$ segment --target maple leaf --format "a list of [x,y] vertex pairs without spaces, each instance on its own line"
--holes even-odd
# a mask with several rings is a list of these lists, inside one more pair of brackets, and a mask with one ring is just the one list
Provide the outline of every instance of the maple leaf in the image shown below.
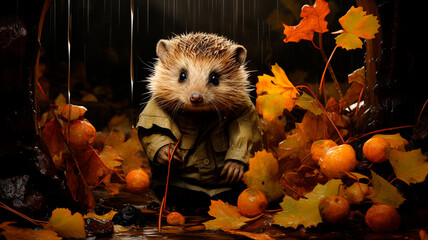
[[224,231],[232,230],[234,229],[238,229],[244,225],[249,221],[256,219],[254,218],[250,218],[246,217],[239,213],[238,208],[220,200],[211,200],[210,209],[208,213],[209,215],[215,218],[215,219],[207,221],[203,223],[208,230],[213,230],[220,229]]
[[53,230],[57,233],[62,237],[67,238],[75,238],[79,239],[86,238],[85,225],[84,219],[81,214],[77,212],[72,215],[70,209],[60,208],[56,208],[52,213],[52,215],[48,223],[45,227],[45,229]]
[[366,10],[365,12],[361,6],[356,8],[352,6],[348,12],[344,16],[339,19],[339,21],[343,29],[332,34],[341,34],[336,37],[336,45],[346,49],[346,50],[350,50],[358,48],[362,48],[363,43],[359,38],[368,39],[373,39],[378,31],[378,29],[380,26],[376,17],[371,14],[366,16]]
[[259,81],[256,85],[258,96],[256,100],[256,110],[267,120],[272,120],[277,117],[281,115],[285,109],[292,110],[296,103],[296,100],[298,96],[298,91],[289,80],[284,71],[278,64],[274,64],[271,69],[274,75],[273,77],[265,74],[258,76]]
[[339,190],[339,187],[342,183],[342,181],[338,179],[331,179],[325,185],[317,184],[313,190],[305,195],[306,199],[300,198],[298,201],[286,195],[280,205],[283,211],[276,213],[273,219],[273,223],[285,227],[291,227],[296,228],[300,225],[303,225],[304,227],[317,226],[322,220],[318,207],[320,200],[328,196],[337,195]]
[[327,1],[322,0],[316,0],[314,6],[305,5],[302,7],[300,17],[304,18],[295,26],[289,26],[283,23],[284,29],[284,34],[287,36],[284,40],[285,43],[290,42],[298,42],[301,40],[307,40],[312,41],[314,32],[323,33],[328,31],[327,26],[328,24],[325,18],[330,12]]
[[0,224],[0,229],[2,229],[1,233],[0,231],[0,235],[4,236],[6,240],[14,240],[33,239],[54,240],[59,240],[63,238],[59,237],[58,237],[57,233],[51,230],[35,230],[26,228],[22,228],[14,226],[12,226],[12,224],[16,224],[16,222],[6,221]]
[[371,137],[378,137],[383,139],[389,143],[390,149],[393,149],[401,151],[405,151],[405,147],[408,143],[408,141],[401,136],[400,133],[396,133],[398,134],[376,134]]
[[262,191],[270,202],[279,198],[283,195],[283,191],[281,186],[275,179],[278,172],[278,162],[272,153],[263,150],[255,153],[254,157],[249,159],[249,171],[245,172],[243,177],[244,181],[248,187]]
[[371,178],[373,185],[373,191],[366,197],[377,203],[387,203],[392,205],[396,208],[397,208],[406,200],[402,196],[398,191],[397,188],[392,185],[383,178],[371,170]]
[[422,154],[421,149],[416,149],[411,151],[405,152],[392,149],[386,152],[389,158],[389,161],[393,168],[395,173],[396,177],[408,184],[413,183],[418,183],[423,182],[428,174],[428,166],[427,157]]

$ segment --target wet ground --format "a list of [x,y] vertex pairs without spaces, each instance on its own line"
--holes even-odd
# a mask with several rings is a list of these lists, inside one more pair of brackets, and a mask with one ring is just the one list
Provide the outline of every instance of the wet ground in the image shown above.
[[[376,234],[371,232],[365,225],[361,216],[356,215],[352,223],[341,226],[333,226],[322,223],[316,228],[301,228],[297,229],[279,227],[271,224],[273,214],[265,214],[265,216],[249,223],[241,229],[247,232],[258,233],[268,233],[273,239],[294,239],[298,240],[303,239],[358,239],[371,240],[394,239],[411,239],[417,240],[421,239],[418,230],[421,229],[428,230],[428,227],[424,228],[418,227],[414,229],[403,224],[400,232],[389,234]],[[203,222],[211,218],[207,215],[202,215],[186,216],[186,225],[177,227],[175,226],[170,226],[163,220],[161,232],[158,232],[157,217],[156,213],[147,213],[147,226],[144,227],[116,228],[115,233],[111,236],[103,238],[97,238],[93,237],[88,239],[101,239],[105,240],[122,239],[126,240],[143,239],[167,239],[171,240],[194,239],[210,239],[217,240],[240,239],[250,239],[244,236],[232,234],[221,231],[212,231],[204,230]],[[95,190],[94,193],[97,199],[102,199],[102,205],[117,209],[121,208],[124,204],[130,204],[140,209],[146,209],[151,202],[157,202],[157,200],[151,192],[146,193],[145,195],[139,196],[125,192],[112,196],[102,190]]]

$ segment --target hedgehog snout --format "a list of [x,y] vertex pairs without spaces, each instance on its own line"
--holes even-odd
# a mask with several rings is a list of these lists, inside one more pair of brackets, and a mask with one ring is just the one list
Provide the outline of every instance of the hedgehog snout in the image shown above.
[[197,92],[194,92],[190,94],[190,102],[193,104],[199,104],[203,102],[203,97],[201,93]]

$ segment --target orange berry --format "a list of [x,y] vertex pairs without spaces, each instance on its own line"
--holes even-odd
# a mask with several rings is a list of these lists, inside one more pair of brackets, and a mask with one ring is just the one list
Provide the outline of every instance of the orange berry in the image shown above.
[[363,148],[363,153],[364,155],[370,162],[377,163],[385,162],[388,158],[385,151],[387,149],[390,147],[390,144],[382,138],[376,137],[372,137],[364,143]]
[[348,144],[343,144],[338,146],[333,147],[328,150],[323,158],[321,158],[319,163],[321,172],[325,175],[330,179],[335,178],[340,178],[345,176],[345,172],[349,172],[354,170],[356,166],[357,162],[355,150]]
[[323,199],[320,200],[318,207],[321,217],[326,221],[330,223],[336,224],[340,223],[346,219],[350,214],[350,205],[346,199],[340,196],[334,195],[323,198]]
[[[95,128],[89,121],[85,120],[74,120],[70,122],[70,125],[66,124],[64,126],[64,133],[66,137],[68,140],[68,144],[72,147],[78,149],[83,149],[92,146],[95,141],[96,137],[96,130]],[[67,133],[70,131],[70,134]]]
[[172,212],[168,214],[166,220],[167,218],[167,223],[171,225],[184,225],[185,221],[185,219],[180,213],[176,212]]
[[392,232],[398,229],[400,225],[401,218],[398,212],[395,207],[389,204],[382,204],[378,203],[369,208],[365,216],[365,221],[367,226],[374,232],[383,233]]
[[314,161],[314,162],[318,164],[320,159],[324,157],[327,151],[331,148],[338,145],[335,142],[329,139],[321,139],[323,140],[318,140],[312,143],[311,148],[311,152],[312,158]]
[[141,194],[147,191],[150,185],[150,180],[148,175],[143,169],[139,168],[128,173],[125,179],[126,183],[126,190],[129,192],[136,194]]
[[256,189],[251,189],[247,188],[240,194],[237,201],[237,205],[239,212],[243,215],[247,217],[254,217],[264,213],[268,205],[268,202],[266,196],[260,191]]

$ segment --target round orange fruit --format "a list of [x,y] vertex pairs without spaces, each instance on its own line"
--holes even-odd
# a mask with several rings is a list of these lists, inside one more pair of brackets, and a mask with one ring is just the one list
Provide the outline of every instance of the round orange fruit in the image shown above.
[[350,214],[350,205],[346,199],[340,196],[336,195],[332,195],[324,198],[320,200],[318,207],[321,217],[326,221],[330,223],[337,224],[343,222]]
[[323,140],[318,140],[312,143],[310,153],[311,151],[312,158],[314,162],[318,164],[320,159],[324,157],[327,151],[331,148],[338,145],[335,142],[329,139],[321,139]]
[[344,172],[349,172],[354,170],[356,166],[357,162],[355,150],[348,144],[344,144],[337,146],[333,147],[328,150],[323,158],[321,158],[319,163],[321,172],[325,175],[330,179],[343,177],[346,173]]
[[378,203],[369,208],[366,213],[365,218],[366,225],[374,232],[382,233],[393,232],[397,230],[400,226],[401,218],[398,212],[395,207],[389,204],[382,204]]
[[72,120],[69,125],[67,124],[64,125],[64,133],[66,137],[68,140],[68,144],[72,147],[78,149],[83,149],[92,146],[95,141],[96,137],[96,130],[95,128],[89,121],[85,120]]
[[147,191],[150,185],[150,179],[148,175],[143,169],[139,168],[140,169],[133,170],[128,173],[125,179],[126,183],[126,190],[129,192],[136,194],[141,194]]
[[264,213],[268,205],[268,202],[266,196],[260,191],[256,189],[247,188],[240,194],[237,201],[237,205],[239,212],[243,215],[247,217],[254,217]]
[[167,223],[171,225],[184,225],[185,221],[185,219],[180,213],[176,212],[172,212],[168,214],[166,218],[167,219]]
[[390,144],[382,138],[378,137],[372,137],[364,143],[362,151],[367,160],[374,163],[379,163],[384,162],[388,160],[388,156],[387,156],[385,151],[390,147]]

